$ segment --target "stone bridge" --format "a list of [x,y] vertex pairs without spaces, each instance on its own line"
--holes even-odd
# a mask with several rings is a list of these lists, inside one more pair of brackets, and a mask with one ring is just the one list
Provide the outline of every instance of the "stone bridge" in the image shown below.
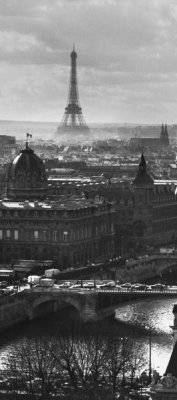
[[80,289],[76,290],[52,288],[37,287],[25,290],[13,295],[4,297],[0,299],[0,332],[16,324],[29,319],[33,319],[45,314],[50,313],[69,306],[73,306],[78,312],[80,316],[85,322],[90,321],[96,321],[115,314],[115,310],[122,304],[142,300],[148,298],[152,298],[177,297],[177,291],[173,290],[157,291],[159,290],[143,291],[137,290],[135,291],[115,289],[109,290],[110,289],[102,290],[94,289],[88,290]]

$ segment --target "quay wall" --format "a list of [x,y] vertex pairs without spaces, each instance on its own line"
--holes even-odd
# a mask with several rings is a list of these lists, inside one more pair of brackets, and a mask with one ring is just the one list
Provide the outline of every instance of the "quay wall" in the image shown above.
[[6,297],[0,299],[0,332],[4,332],[3,331],[28,319],[24,300],[23,297],[25,296],[20,296],[16,295],[16,299],[15,296],[4,296]]
[[175,259],[168,258],[166,257],[164,258],[156,256],[151,258],[145,262],[131,262],[126,264],[123,268],[116,270],[116,279],[120,281],[121,282],[130,282],[135,283],[141,281],[141,282],[154,277],[158,276],[160,277],[163,272],[167,271],[171,268],[177,268],[177,258]]

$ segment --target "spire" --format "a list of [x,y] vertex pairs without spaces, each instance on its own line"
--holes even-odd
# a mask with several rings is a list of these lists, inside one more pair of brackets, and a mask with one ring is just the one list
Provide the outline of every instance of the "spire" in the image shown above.
[[165,124],[165,130],[164,128],[165,132],[165,136],[168,137],[168,135],[167,124]]
[[133,182],[134,184],[139,186],[140,185],[151,185],[153,184],[153,180],[147,172],[146,165],[146,161],[144,155],[142,150],[142,152],[141,157],[139,165],[139,169],[138,170],[137,175]]
[[160,140],[163,146],[164,145],[169,145],[169,139],[168,135],[167,124],[164,125],[162,124],[160,139]]
[[146,171],[146,162],[144,156],[143,151],[142,149],[141,160],[139,164],[139,170],[141,173],[145,173]]

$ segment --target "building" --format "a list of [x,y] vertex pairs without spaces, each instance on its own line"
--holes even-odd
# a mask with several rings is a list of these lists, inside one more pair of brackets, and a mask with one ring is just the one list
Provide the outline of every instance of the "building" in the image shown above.
[[10,161],[15,155],[17,151],[17,147],[15,137],[16,136],[0,135],[0,161],[1,159],[3,163],[7,161]]
[[158,246],[173,243],[177,238],[177,180],[156,180],[151,177],[148,171],[145,159],[143,152],[135,179],[131,183],[129,182],[125,187],[124,182],[120,184],[101,185],[97,186],[96,191],[92,190],[97,197],[104,198],[113,203],[116,210],[116,227],[118,248],[121,248],[122,237],[127,250],[133,249],[145,251],[148,246]]
[[159,138],[157,137],[135,137],[131,138],[130,143],[130,147],[135,150],[140,150],[147,148],[159,148],[169,146],[169,141],[167,125],[166,124],[164,125],[162,124],[160,136]]
[[111,203],[90,199],[86,199],[84,195],[72,196],[71,195],[65,196],[59,195],[53,201],[48,195],[48,183],[44,165],[42,161],[26,143],[26,147],[11,163],[8,170],[6,197],[0,200],[0,256],[1,262],[14,262],[19,259],[54,260],[61,270],[67,267],[74,267],[78,265],[85,265],[92,260],[105,260],[113,256],[115,252],[115,211]]

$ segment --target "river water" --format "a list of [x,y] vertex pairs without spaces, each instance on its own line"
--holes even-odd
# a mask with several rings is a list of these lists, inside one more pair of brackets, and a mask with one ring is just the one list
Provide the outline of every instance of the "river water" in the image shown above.
[[[120,336],[124,335],[134,337],[136,341],[140,342],[143,346],[147,361],[147,367],[149,360],[149,328],[151,327],[152,337],[152,368],[157,370],[161,375],[165,372],[170,356],[172,349],[172,329],[169,327],[173,325],[173,315],[172,311],[175,303],[175,298],[160,300],[146,300],[132,304],[120,306],[116,311],[116,318],[105,320],[98,324],[102,334],[115,334]],[[5,333],[0,335],[0,363],[4,355],[6,355],[14,347],[16,343],[21,341],[25,338],[39,337],[45,335],[48,337],[59,336],[61,331],[69,334],[71,325],[75,324],[77,327],[82,325],[77,313],[73,308],[69,308],[62,311],[51,314],[39,319],[27,322],[10,330]],[[92,328],[93,324],[88,326],[88,330]]]

